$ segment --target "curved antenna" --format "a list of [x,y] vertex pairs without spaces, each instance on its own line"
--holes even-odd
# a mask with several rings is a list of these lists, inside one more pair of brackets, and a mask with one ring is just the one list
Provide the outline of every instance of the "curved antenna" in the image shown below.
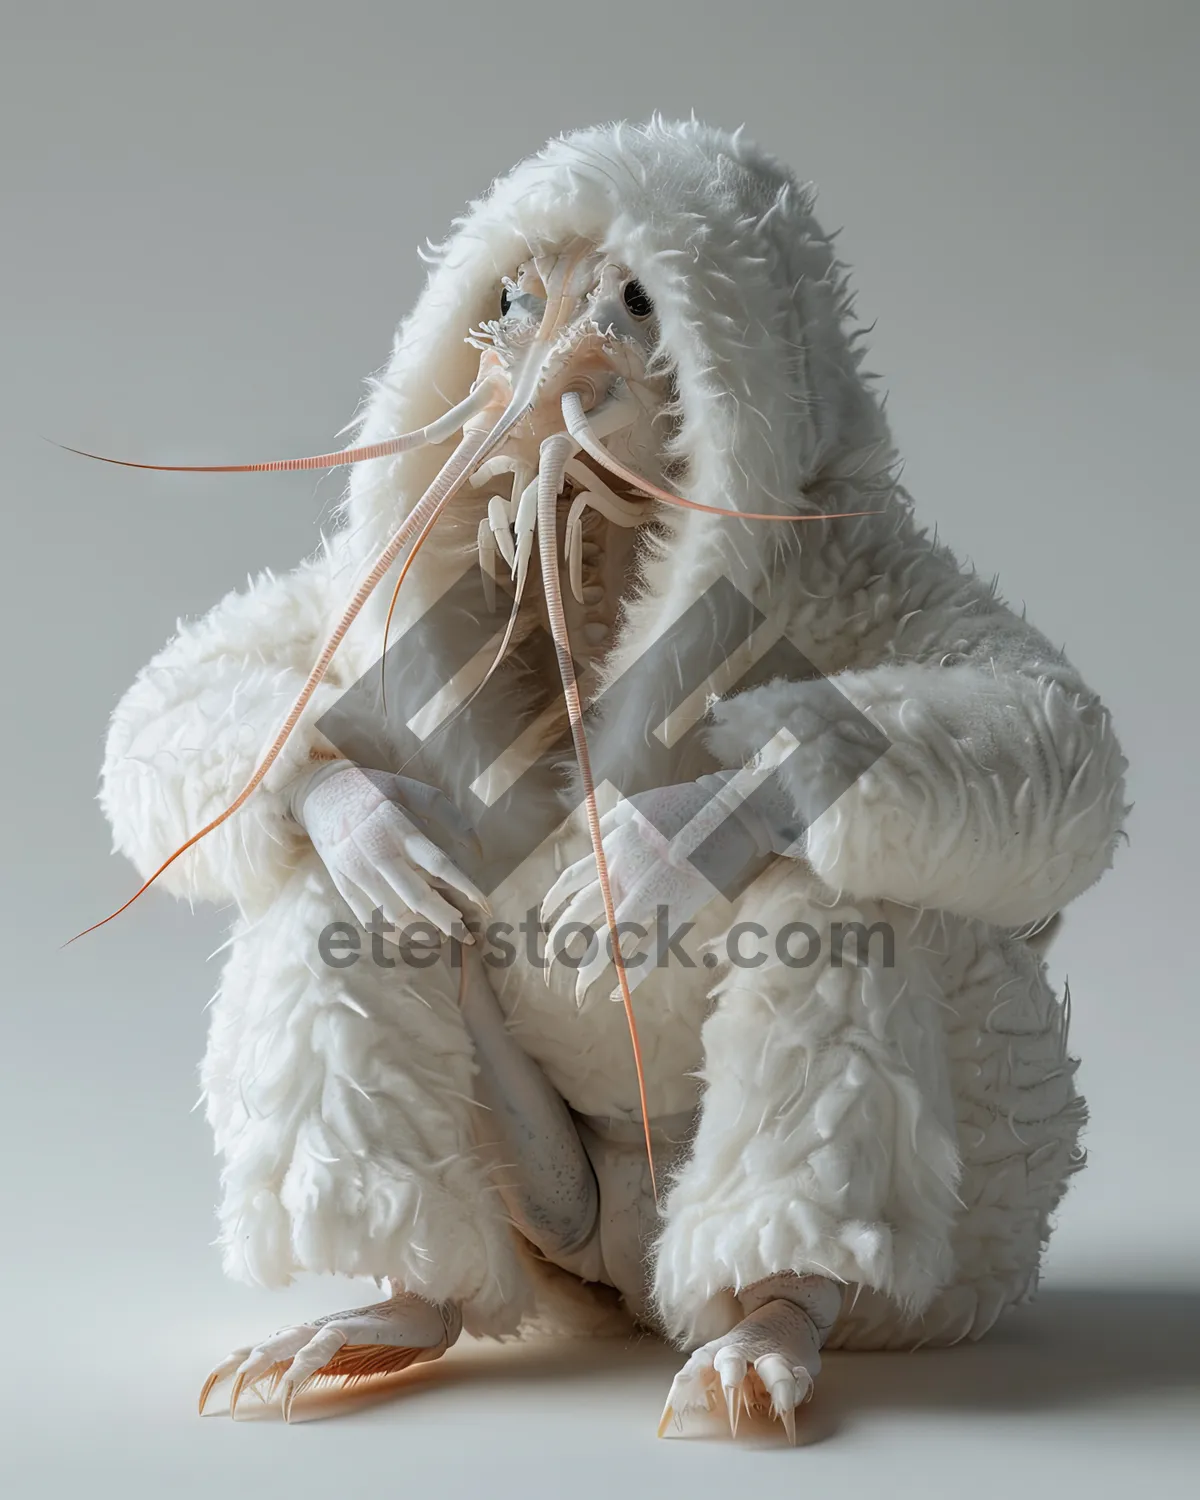
[[749,512],[710,505],[688,499],[653,483],[619,460],[606,449],[593,429],[583,409],[582,400],[578,392],[568,391],[562,395],[562,410],[567,430],[579,446],[607,470],[642,492],[659,501],[694,511],[742,520],[793,523],[856,517],[884,513],[878,510],[836,513],[790,514]]
[[656,1206],[658,1198],[642,1053],[621,944],[603,840],[587,739],[583,726],[583,708],[570,649],[557,557],[556,506],[567,462],[574,452],[575,443],[562,434],[543,443],[538,479],[538,513],[537,526],[544,593],[583,791],[588,829],[602,897],[611,950],[632,1045],[647,1158]]
[[61,450],[111,465],[157,472],[188,473],[226,473],[291,472],[327,469],[392,456],[426,446],[437,445],[447,441],[472,417],[478,414],[493,397],[494,376],[481,381],[466,398],[433,422],[420,429],[372,444],[299,458],[237,464],[207,465],[158,464],[120,459],[59,443],[53,444]]

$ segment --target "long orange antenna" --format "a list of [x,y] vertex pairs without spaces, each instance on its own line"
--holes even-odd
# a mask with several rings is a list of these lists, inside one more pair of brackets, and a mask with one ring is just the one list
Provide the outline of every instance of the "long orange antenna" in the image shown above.
[[420,429],[369,445],[333,451],[307,457],[237,464],[211,465],[158,464],[120,459],[58,443],[54,444],[64,451],[111,465],[158,472],[189,473],[266,473],[307,471],[332,468],[392,456],[421,447],[446,442],[494,397],[492,379],[480,382],[466,398],[435,421]]
[[638,490],[661,502],[699,512],[744,520],[790,523],[849,518],[883,513],[877,510],[834,513],[819,512],[810,514],[756,513],[709,505],[686,498],[656,485],[616,458],[605,448],[592,428],[583,409],[581,397],[577,392],[568,391],[562,395],[562,411],[567,428],[575,442],[597,462]]
[[648,1165],[656,1204],[658,1196],[642,1054],[631,992],[617,928],[617,919],[602,835],[589,749],[583,725],[583,708],[570,647],[558,569],[556,507],[564,470],[575,444],[565,437],[547,439],[543,447],[538,479],[538,515],[537,526],[544,595],[566,703],[577,762],[583,786],[588,829],[608,927],[613,964],[616,971],[632,1047]]
[[401,588],[413,562],[425,543],[442,511],[444,505],[429,517],[415,541],[399,572],[388,606],[383,635],[384,644],[380,660],[380,687],[381,709],[386,719],[386,661],[391,624]]

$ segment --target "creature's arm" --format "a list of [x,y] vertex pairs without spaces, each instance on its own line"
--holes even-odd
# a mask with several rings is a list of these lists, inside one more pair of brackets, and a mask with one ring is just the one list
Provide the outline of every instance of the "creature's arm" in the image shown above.
[[[1109,864],[1125,811],[1123,758],[1106,710],[1066,659],[944,550],[909,532],[905,544],[872,581],[868,600],[879,646],[860,657],[861,664],[826,681],[776,681],[716,706],[711,742],[728,765],[755,752],[786,726],[799,748],[779,755],[779,773],[809,829],[806,857],[828,886],[859,898],[888,898],[1013,926],[1044,920],[1094,882]],[[877,759],[865,744],[862,720],[857,709],[889,742]]]
[[[181,624],[177,634],[141,672],[115,708],[108,735],[99,799],[113,827],[114,843],[146,876],[239,793],[294,701],[321,646],[328,623],[329,601],[345,591],[345,580],[335,580],[336,556],[323,553],[282,577],[264,572],[243,593],[231,593],[199,620]],[[289,795],[298,775],[335,751],[314,726],[345,686],[336,660],[272,771],[243,808],[175,862],[160,879],[167,888],[188,898],[254,901],[270,894],[285,880],[308,843],[302,828],[289,816]]]

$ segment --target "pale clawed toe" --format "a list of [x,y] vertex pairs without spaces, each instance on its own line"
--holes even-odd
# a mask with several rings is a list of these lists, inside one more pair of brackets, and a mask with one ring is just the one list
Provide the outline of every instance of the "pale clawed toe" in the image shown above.
[[687,1414],[697,1411],[725,1411],[732,1436],[737,1436],[742,1415],[750,1413],[766,1414],[780,1423],[790,1443],[796,1440],[796,1410],[811,1397],[820,1365],[821,1337],[810,1315],[789,1301],[771,1300],[749,1315],[730,1332],[694,1351],[673,1381],[659,1427],[659,1435],[664,1437],[672,1425],[682,1431]]
[[236,1418],[240,1401],[248,1389],[267,1404],[276,1404],[285,1420],[291,1421],[294,1401],[304,1388],[327,1383],[349,1389],[372,1377],[392,1374],[413,1364],[439,1358],[455,1342],[461,1329],[461,1314],[452,1304],[435,1304],[404,1292],[380,1303],[327,1316],[316,1321],[285,1328],[259,1344],[238,1349],[218,1364],[207,1377],[198,1400],[202,1415],[215,1388],[230,1378],[229,1415]]

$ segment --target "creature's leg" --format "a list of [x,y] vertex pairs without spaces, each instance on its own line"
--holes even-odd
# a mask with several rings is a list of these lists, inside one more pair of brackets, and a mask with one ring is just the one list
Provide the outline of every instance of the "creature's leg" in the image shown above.
[[479,1069],[475,1095],[488,1112],[478,1126],[481,1145],[495,1164],[494,1180],[518,1230],[551,1260],[573,1253],[588,1241],[595,1227],[600,1204],[596,1176],[566,1105],[537,1065],[511,1038],[482,962],[472,949],[462,949],[461,1011],[476,1048]]
[[789,860],[758,882],[742,903],[760,935],[718,985],[717,1003],[703,1030],[705,1092],[690,1159],[674,1179],[657,1248],[654,1292],[666,1330],[693,1347],[733,1327],[741,1311],[729,1296],[781,1272],[875,1288],[895,1302],[921,1308],[953,1277],[952,1229],[958,1214],[958,1160],[937,982],[915,933],[913,915],[900,908],[838,901]]
[[1006,1309],[1033,1296],[1053,1213],[1073,1173],[1084,1163],[1079,1137],[1087,1109],[1075,1083],[1076,1065],[1068,1050],[1069,1006],[1049,986],[1040,955],[1022,940],[983,924],[930,913],[922,920],[922,945],[940,960],[946,996],[943,1014],[963,1168],[959,1191],[962,1205],[952,1236],[955,1264],[954,1279],[916,1316],[871,1291],[851,1298],[830,1339],[830,1347],[878,1349],[947,1344],[983,1337]]
[[728,1333],[709,1342],[693,1352],[673,1382],[658,1432],[664,1435],[671,1420],[694,1408],[713,1409],[718,1393],[724,1397],[732,1432],[736,1435],[741,1410],[768,1410],[781,1421],[791,1441],[795,1441],[795,1409],[809,1398],[821,1366],[820,1351],[838,1315],[842,1299],[841,1286],[821,1276],[801,1276],[788,1272],[762,1280],[744,1289],[737,1298],[746,1316]]
[[[436,1350],[462,1322],[471,1332],[513,1332],[526,1309],[529,1288],[503,1203],[476,1143],[475,1056],[459,1006],[458,975],[442,954],[425,954],[429,966],[407,967],[402,954],[361,934],[357,960],[346,965],[346,936],[355,932],[324,871],[313,857],[260,917],[242,922],[214,1009],[204,1080],[209,1115],[224,1162],[221,1241],[227,1273],[253,1283],[280,1286],[301,1270],[388,1279],[394,1298],[367,1316],[373,1339],[391,1351],[383,1358],[408,1362],[411,1349]],[[353,1348],[316,1373],[350,1375],[362,1342],[362,1311],[312,1326],[320,1340],[304,1359],[346,1340]],[[274,1362],[297,1352],[299,1332],[264,1346]],[[438,1333],[429,1305],[448,1305]]]

